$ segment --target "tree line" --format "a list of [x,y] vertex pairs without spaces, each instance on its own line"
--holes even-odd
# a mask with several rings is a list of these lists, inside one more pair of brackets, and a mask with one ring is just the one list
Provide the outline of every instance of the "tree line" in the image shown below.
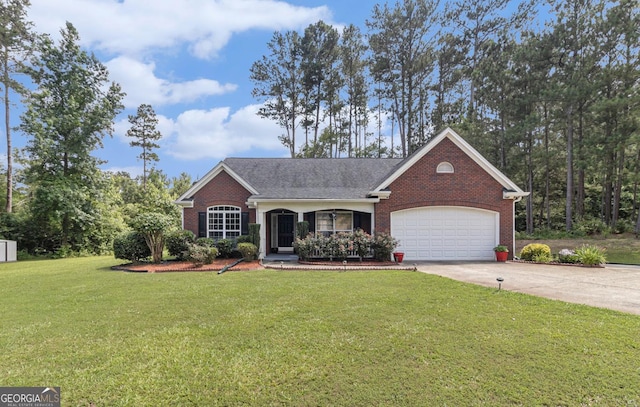
[[[64,256],[76,253],[101,253],[110,251],[115,237],[131,229],[142,214],[156,214],[158,219],[169,219],[167,223],[176,228],[180,226],[180,213],[173,201],[191,186],[191,178],[186,174],[170,179],[156,168],[158,141],[163,135],[156,129],[157,121],[156,114],[150,105],[142,104],[134,115],[127,116],[131,125],[126,135],[132,138],[130,146],[142,149],[138,157],[143,163],[143,174],[136,177],[124,172],[115,173],[103,172],[99,167],[103,162],[95,156],[95,151],[102,146],[104,137],[112,135],[114,120],[123,110],[122,100],[125,94],[119,84],[110,81],[107,69],[97,58],[79,47],[79,33],[69,21],[60,31],[60,41],[54,42],[49,35],[35,35],[27,18],[28,0],[9,0],[0,4],[0,63],[7,141],[7,166],[3,175],[7,192],[3,197],[5,210],[0,219],[0,237],[17,241],[21,251],[33,254],[43,253]],[[27,137],[26,146],[19,151],[12,150],[10,116],[11,95],[19,98],[25,107],[17,129]],[[17,171],[13,167],[13,158],[21,165]]]
[[351,24],[341,30],[319,21],[302,31],[275,32],[267,45],[268,54],[255,61],[250,70],[254,96],[264,103],[258,115],[276,121],[283,130],[280,140],[293,157],[407,157],[445,127],[453,127],[499,169],[532,194],[524,207],[517,209],[518,229],[530,233],[542,229],[589,233],[602,230],[639,231],[640,150],[638,124],[639,116],[640,3],[636,0],[601,1],[581,0],[535,2],[499,0],[459,0],[443,5],[431,0],[403,0],[375,5],[363,31]]
[[[301,31],[276,31],[267,45],[268,53],[255,61],[248,74],[254,85],[253,96],[263,103],[258,115],[274,120],[284,129],[280,139],[293,157],[406,157],[446,126],[453,127],[495,165],[532,195],[517,211],[517,229],[528,232],[563,229],[570,232],[606,230],[629,231],[640,228],[639,199],[640,166],[639,111],[639,0],[596,1],[590,0],[551,1],[540,3],[499,0],[462,0],[441,4],[431,0],[401,0],[375,5],[363,29],[349,25],[340,30],[320,21]],[[128,229],[139,213],[164,213],[179,224],[179,210],[172,203],[192,182],[187,174],[169,180],[154,164],[159,160],[155,114],[151,105],[141,105],[135,115],[129,116],[131,145],[142,150],[143,175],[104,173],[94,152],[112,132],[114,118],[122,112],[123,90],[109,79],[106,66],[79,46],[79,34],[70,22],[63,27],[58,43],[46,35],[35,35],[27,18],[28,0],[0,0],[0,83],[5,111],[7,162],[3,176],[7,193],[0,195],[5,210],[0,219],[0,237],[18,240],[21,248],[33,252],[100,252],[110,250],[114,236]],[[27,145],[19,152],[12,148],[10,120],[12,97],[25,104],[18,128],[27,138]],[[535,26],[543,9],[545,26]],[[23,86],[27,77],[34,86]]]

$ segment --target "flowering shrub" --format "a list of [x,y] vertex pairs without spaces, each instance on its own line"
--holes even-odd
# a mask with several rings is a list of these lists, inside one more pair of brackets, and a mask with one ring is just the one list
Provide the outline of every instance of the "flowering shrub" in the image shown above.
[[330,256],[337,258],[341,260],[345,260],[354,249],[353,241],[352,237],[352,233],[346,232],[339,232],[339,233],[332,235],[328,238],[328,245],[330,249]]
[[[361,260],[370,255],[372,248],[378,247],[381,253],[379,257],[376,253],[375,257],[380,259],[389,260],[391,253],[397,245],[397,241],[387,234],[383,234],[379,237],[375,238],[359,229],[353,232],[341,232],[327,237],[320,233],[307,235],[304,239],[296,238],[294,246],[299,256],[302,260],[307,260],[311,257],[345,259],[350,256],[357,255]],[[376,247],[376,239],[378,242]]]
[[573,250],[567,249],[562,249],[558,254],[558,261],[561,263],[567,263],[574,264],[579,262],[578,258]]
[[361,261],[365,257],[369,255],[372,246],[373,240],[371,235],[365,232],[361,229],[358,229],[352,233],[353,249],[357,254]]
[[329,257],[330,251],[327,238],[323,235],[319,233],[317,234],[309,233],[305,239],[296,238],[294,242],[294,247],[302,260],[306,260],[310,257],[314,256],[325,257]]
[[395,249],[399,243],[397,239],[393,238],[390,234],[384,232],[380,232],[375,234],[373,239],[372,246],[374,253],[375,258],[378,260],[390,260],[391,254]]

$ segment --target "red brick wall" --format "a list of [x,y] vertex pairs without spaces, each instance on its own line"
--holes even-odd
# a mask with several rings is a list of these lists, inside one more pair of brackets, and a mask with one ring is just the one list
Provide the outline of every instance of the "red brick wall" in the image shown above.
[[256,215],[254,209],[249,209],[246,205],[247,199],[252,194],[225,172],[221,171],[216,177],[211,180],[196,193],[194,197],[194,204],[193,208],[184,208],[184,229],[193,231],[197,237],[198,231],[198,212],[206,212],[208,207],[219,205],[230,205],[240,207],[242,212],[249,212],[249,223],[256,223]]
[[[445,138],[389,186],[391,193],[389,200],[381,200],[376,206],[375,227],[377,231],[390,231],[390,214],[395,211],[417,207],[432,206],[458,206],[479,208],[499,212],[500,216],[500,243],[513,247],[513,201],[503,199],[503,187],[451,141]],[[447,161],[454,166],[454,173],[436,173],[437,164]]]

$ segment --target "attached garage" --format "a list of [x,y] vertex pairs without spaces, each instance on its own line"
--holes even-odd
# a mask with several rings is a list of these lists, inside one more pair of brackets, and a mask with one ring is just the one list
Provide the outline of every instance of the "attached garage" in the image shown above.
[[400,241],[397,250],[405,253],[404,259],[408,261],[415,260],[494,260],[493,248],[499,243],[499,213],[476,208],[452,206],[430,206],[391,212],[391,234]]

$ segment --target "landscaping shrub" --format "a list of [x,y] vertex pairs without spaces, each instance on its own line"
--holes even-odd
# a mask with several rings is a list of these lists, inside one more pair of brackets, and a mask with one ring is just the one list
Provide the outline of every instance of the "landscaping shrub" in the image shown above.
[[247,226],[249,226],[249,234],[250,240],[249,242],[253,244],[258,248],[260,247],[260,229],[261,225],[259,224],[251,223]]
[[252,237],[249,235],[241,235],[236,239],[236,243],[238,244],[243,243],[252,243]]
[[352,236],[354,249],[361,261],[364,257],[368,257],[370,255],[373,242],[372,236],[361,229],[356,229],[358,230],[354,231]]
[[598,265],[602,265],[606,263],[605,249],[592,245],[583,245],[577,249],[576,248],[575,254],[577,258],[579,263],[593,266]]
[[303,239],[307,237],[309,233],[309,222],[307,221],[301,221],[297,223],[296,233],[298,238]]
[[357,255],[360,260],[371,255],[373,249],[375,258],[379,260],[389,260],[393,251],[397,247],[398,241],[386,233],[382,233],[378,234],[374,237],[360,229],[353,232],[340,232],[327,237],[320,233],[307,235],[304,239],[297,237],[294,243],[294,247],[297,253],[302,260],[307,260],[311,257],[345,260],[347,257]]
[[574,264],[579,262],[578,256],[576,255],[575,251],[568,249],[563,249],[559,252],[558,257],[558,261],[561,263],[565,263]]
[[391,255],[399,243],[397,239],[393,238],[390,234],[383,232],[375,233],[372,244],[372,248],[374,252],[374,256],[377,260],[386,261],[391,260]]
[[535,258],[542,259],[540,260],[549,259],[547,262],[551,260],[551,250],[549,246],[545,244],[537,243],[532,243],[527,245],[521,250],[520,255],[521,260],[536,261]]
[[206,237],[201,237],[197,239],[196,239],[195,243],[198,245],[206,247],[216,247],[216,243],[214,239]]
[[186,257],[195,267],[199,267],[205,264],[210,264],[214,261],[218,254],[217,248],[196,244],[189,244]]
[[187,255],[187,252],[189,248],[189,244],[193,244],[195,241],[195,235],[192,231],[188,230],[176,230],[176,231],[169,232],[165,238],[165,246],[171,256],[175,256],[177,260],[184,260]]
[[352,237],[352,233],[340,232],[329,236],[328,240],[328,244],[330,251],[330,257],[339,259],[340,260],[346,260],[350,253],[354,251],[353,241]]
[[542,252],[533,255],[532,260],[533,261],[537,263],[548,263],[552,261],[552,257],[550,253]]
[[122,259],[134,262],[143,260],[151,256],[151,250],[147,244],[144,236],[142,233],[131,231],[132,232],[127,232],[120,235],[115,238],[113,244],[114,257],[118,259]]
[[215,246],[218,250],[219,256],[223,258],[228,258],[232,257],[232,253],[234,246],[234,241],[230,239],[220,239],[215,242]]
[[258,250],[256,246],[252,243],[238,243],[237,248],[241,255],[245,260],[249,260],[249,261],[257,259],[258,255]]
[[297,238],[295,239],[294,246],[299,257],[303,260],[308,260],[311,256],[324,257],[330,257],[330,249],[328,245],[328,238],[320,233],[316,234],[309,234],[305,239]]

